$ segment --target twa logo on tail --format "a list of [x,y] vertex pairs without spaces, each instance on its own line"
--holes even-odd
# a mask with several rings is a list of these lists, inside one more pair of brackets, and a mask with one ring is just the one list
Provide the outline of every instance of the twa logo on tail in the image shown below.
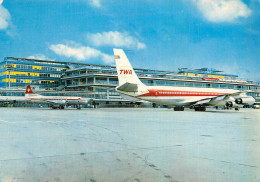
[[132,75],[132,70],[120,69],[120,76],[121,74],[128,75]]

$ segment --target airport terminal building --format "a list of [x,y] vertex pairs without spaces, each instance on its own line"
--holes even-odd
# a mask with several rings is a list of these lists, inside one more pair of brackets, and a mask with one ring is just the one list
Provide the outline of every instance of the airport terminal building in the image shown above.
[[[77,96],[93,98],[101,103],[108,104],[112,101],[120,103],[123,102],[127,102],[127,100],[119,95],[114,89],[118,84],[117,74],[115,66],[77,63],[73,62],[65,62],[45,60],[39,60],[23,58],[5,57],[3,61],[0,62],[0,95],[22,95],[27,85],[29,84],[40,93],[44,95],[56,95]],[[167,86],[190,87],[215,88],[245,90],[249,91],[248,95],[253,96],[256,100],[256,102],[260,103],[260,84],[251,81],[239,79],[239,75],[225,74],[219,70],[204,68],[193,70],[186,68],[180,68],[176,71],[157,70],[134,68],[138,76],[145,85],[152,86]]]
[[5,88],[22,88],[29,84],[34,85],[41,88],[54,88],[60,86],[60,78],[63,70],[67,69],[67,63],[52,61],[48,61],[28,59],[23,58],[5,57],[3,61],[0,62],[0,87]]

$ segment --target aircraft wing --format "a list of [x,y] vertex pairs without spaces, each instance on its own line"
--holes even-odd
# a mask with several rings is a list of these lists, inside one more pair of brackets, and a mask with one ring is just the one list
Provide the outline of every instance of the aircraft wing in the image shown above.
[[242,94],[245,94],[245,92],[234,92],[236,93],[227,94],[219,96],[218,96],[211,98],[203,99],[198,101],[193,104],[194,106],[199,105],[212,105],[212,104],[217,102],[226,101],[230,99],[232,97],[236,97]]

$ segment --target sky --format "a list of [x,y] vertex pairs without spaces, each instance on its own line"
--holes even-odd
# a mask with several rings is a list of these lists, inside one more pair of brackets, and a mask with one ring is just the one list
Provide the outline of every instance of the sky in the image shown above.
[[194,69],[205,67],[221,70],[226,73],[237,74],[242,78],[260,82],[260,0],[132,0],[4,0],[0,0],[0,60],[7,56],[77,62],[96,64],[115,65],[113,57],[113,48],[123,48],[134,68],[142,68],[175,71],[183,67]]

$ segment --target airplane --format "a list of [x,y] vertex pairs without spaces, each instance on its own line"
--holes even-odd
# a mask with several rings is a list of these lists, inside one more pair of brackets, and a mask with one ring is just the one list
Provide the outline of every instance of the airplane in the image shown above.
[[45,96],[37,94],[33,92],[30,85],[28,85],[26,89],[25,97],[27,101],[34,103],[41,104],[49,104],[53,109],[60,108],[58,109],[63,109],[68,105],[75,105],[77,109],[81,109],[81,105],[83,105],[88,104],[92,102],[92,99],[79,97],[61,96]]
[[246,93],[239,90],[231,89],[206,88],[186,87],[159,86],[147,86],[140,81],[132,67],[127,57],[122,49],[113,49],[116,63],[116,67],[118,76],[119,86],[116,87],[116,91],[122,94],[139,99],[162,105],[165,105],[171,108],[173,107],[175,111],[184,111],[184,106],[188,106],[193,108],[197,111],[206,111],[206,106],[219,106],[234,107],[237,111],[241,107],[255,104],[255,100],[252,96],[247,96]]

